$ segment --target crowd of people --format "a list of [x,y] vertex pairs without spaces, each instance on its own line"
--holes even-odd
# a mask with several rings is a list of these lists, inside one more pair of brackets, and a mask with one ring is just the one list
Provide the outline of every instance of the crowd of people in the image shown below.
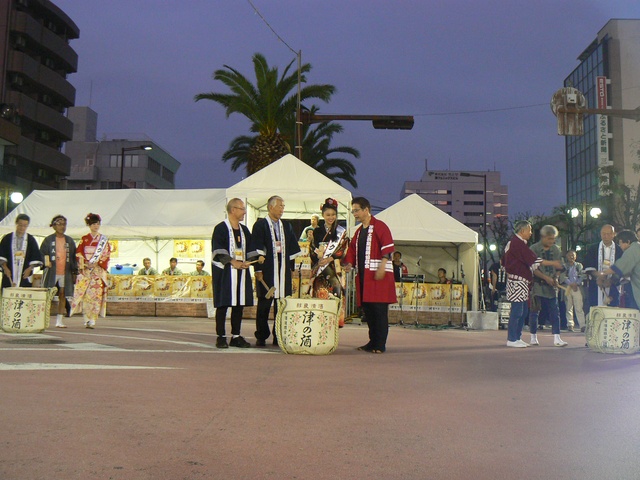
[[[636,233],[627,230],[616,233],[613,225],[604,225],[600,231],[600,241],[589,248],[582,263],[578,262],[576,251],[570,250],[563,255],[556,243],[558,231],[552,224],[540,229],[540,240],[529,247],[528,243],[533,233],[531,222],[518,221],[500,262],[491,267],[491,302],[494,309],[501,298],[511,303],[506,346],[520,348],[539,345],[537,330],[551,326],[554,346],[562,347],[568,344],[561,337],[561,304],[564,308],[567,331],[585,330],[587,312],[594,306],[618,306],[637,309],[640,304],[640,244]],[[271,310],[277,315],[278,299],[291,295],[295,260],[300,253],[300,246],[290,223],[282,219],[285,209],[284,200],[277,195],[268,199],[266,216],[257,220],[250,231],[243,223],[247,208],[240,198],[231,199],[226,206],[227,218],[214,227],[212,238],[212,266],[217,348],[252,346],[241,334],[243,307],[253,306],[254,293],[250,267],[254,270],[257,303],[256,314],[255,347],[265,347],[268,339],[278,345],[275,325],[268,327]],[[338,317],[339,326],[343,326],[345,317],[343,271],[356,270],[355,282],[356,300],[366,319],[369,330],[369,341],[358,350],[380,354],[385,351],[388,329],[388,305],[396,302],[395,283],[408,274],[400,251],[395,251],[391,233],[387,225],[373,216],[367,199],[358,197],[352,200],[351,213],[360,224],[351,240],[338,221],[338,201],[328,197],[300,238],[308,240],[311,263],[310,293],[313,298],[338,298],[342,304]],[[66,234],[67,220],[63,215],[54,215],[50,225],[54,233],[46,237],[39,247],[35,238],[26,232],[31,218],[25,214],[16,215],[15,231],[4,236],[0,242],[0,264],[3,287],[30,287],[35,269],[44,268],[42,286],[57,289],[58,302],[55,327],[66,328],[63,318],[82,310],[85,328],[94,329],[98,318],[106,315],[107,274],[111,250],[107,237],[100,233],[101,217],[91,212],[84,219],[89,231],[77,244]],[[158,275],[149,258],[145,258],[138,275]],[[164,275],[182,275],[177,258],[171,258]],[[191,275],[206,276],[205,262],[199,259]],[[437,283],[450,283],[445,269],[439,268]],[[231,335],[227,342],[226,320],[230,309]],[[525,324],[529,325],[529,343],[521,339]]]
[[[576,251],[568,250],[564,256],[555,242],[559,231],[552,225],[545,225],[540,230],[540,240],[529,247],[528,242],[532,235],[531,223],[519,220],[514,227],[514,233],[507,245],[500,264],[491,268],[492,300],[498,299],[503,291],[511,307],[508,328],[507,347],[522,348],[539,345],[537,330],[545,325],[551,325],[554,346],[562,347],[568,344],[560,336],[561,331],[560,304],[564,305],[567,332],[575,332],[577,325],[583,333],[586,326],[586,315],[591,307],[602,306],[631,308],[638,309],[640,298],[640,246],[637,235],[626,229],[616,235],[615,228],[607,223],[600,230],[600,241],[589,248],[584,256],[584,264],[577,261]],[[529,325],[530,339],[528,343],[521,338],[525,322]]]
[[[212,268],[217,348],[247,348],[252,345],[241,335],[243,308],[253,305],[253,285],[250,268],[254,270],[257,301],[256,316],[255,347],[264,347],[271,336],[274,344],[278,344],[274,321],[273,329],[269,329],[269,316],[273,304],[274,318],[277,313],[277,299],[292,295],[292,276],[295,269],[295,259],[300,253],[300,246],[290,223],[282,219],[285,209],[284,199],[274,195],[267,201],[267,216],[256,221],[251,230],[242,223],[246,214],[246,206],[240,198],[231,199],[226,206],[227,218],[215,226],[212,235]],[[393,261],[394,245],[389,227],[371,214],[371,206],[367,199],[359,197],[352,199],[351,212],[360,224],[351,240],[345,228],[338,224],[338,201],[328,197],[320,208],[323,222],[319,222],[320,215],[312,215],[312,223],[302,234],[309,243],[311,262],[310,295],[319,298],[336,298],[340,300],[339,325],[344,325],[345,306],[343,271],[355,270],[357,305],[363,309],[369,330],[369,341],[358,349],[366,352],[385,353],[388,330],[388,305],[396,302]],[[57,287],[59,303],[56,318],[56,328],[66,328],[62,317],[82,311],[85,328],[94,329],[99,316],[105,317],[108,285],[107,274],[111,251],[107,236],[100,234],[101,217],[91,212],[84,218],[89,230],[78,245],[66,234],[67,218],[57,214],[50,223],[55,233],[43,240],[39,249],[36,239],[26,232],[30,219],[25,213],[16,216],[16,232],[5,235],[0,242],[0,264],[3,274],[3,287],[31,287],[34,268],[44,268],[43,286],[50,288]],[[149,258],[145,258],[138,275],[158,275]],[[177,258],[171,258],[164,275],[182,275]],[[192,275],[209,275],[204,269],[204,262],[199,260]],[[231,338],[227,342],[226,317],[231,310]]]

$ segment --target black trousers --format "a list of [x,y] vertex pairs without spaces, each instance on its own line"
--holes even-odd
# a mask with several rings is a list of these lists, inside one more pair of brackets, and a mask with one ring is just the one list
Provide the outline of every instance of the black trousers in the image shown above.
[[226,336],[226,331],[225,327],[226,319],[226,315],[228,308],[231,308],[231,331],[232,335],[241,335],[241,326],[243,311],[243,306],[237,306],[229,307],[225,306],[216,308],[215,320],[216,322],[216,332],[218,336]]
[[[277,316],[278,305],[277,300],[274,302],[274,298],[268,299],[259,296],[256,315],[256,328],[255,337],[259,340],[265,340],[269,338],[270,332],[268,321],[270,311],[272,303],[274,303],[274,318]],[[274,320],[273,331],[274,340],[276,337],[275,326],[275,322]]]
[[384,351],[386,347],[386,342],[388,335],[388,304],[384,303],[364,303],[363,301],[362,305],[369,331],[369,344],[370,348]]

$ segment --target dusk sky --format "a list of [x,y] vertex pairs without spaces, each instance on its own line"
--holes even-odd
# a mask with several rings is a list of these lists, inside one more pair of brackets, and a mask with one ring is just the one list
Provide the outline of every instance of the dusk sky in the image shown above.
[[[566,201],[564,139],[556,135],[556,122],[548,103],[577,63],[576,59],[610,18],[640,18],[639,0],[580,1],[550,0],[522,1],[338,0],[112,0],[52,0],[80,27],[80,38],[70,43],[79,55],[78,72],[68,77],[77,90],[76,105],[92,107],[98,114],[98,136],[125,138],[145,134],[183,163],[176,177],[177,188],[223,188],[243,179],[245,172],[234,172],[220,159],[234,137],[248,133],[249,121],[237,114],[227,119],[223,107],[209,101],[193,102],[195,93],[228,91],[222,83],[213,81],[212,73],[227,64],[253,80],[252,54],[259,52],[282,71],[301,49],[303,62],[313,65],[307,83],[330,83],[338,89],[329,104],[319,103],[321,114],[358,114],[415,115],[415,125],[412,131],[374,130],[369,122],[341,122],[345,132],[335,138],[333,146],[349,146],[359,149],[362,157],[356,161],[358,188],[352,193],[368,197],[374,206],[384,208],[399,200],[404,181],[421,179],[427,161],[430,170],[499,170],[509,190],[509,215],[522,212],[545,213]],[[286,44],[278,39],[252,7],[252,2]]]

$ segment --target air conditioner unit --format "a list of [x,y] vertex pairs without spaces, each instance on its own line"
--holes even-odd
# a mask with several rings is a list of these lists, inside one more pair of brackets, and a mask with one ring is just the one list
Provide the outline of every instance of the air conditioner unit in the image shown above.
[[51,104],[53,100],[51,96],[47,94],[43,94],[41,97],[41,102],[46,105],[50,105]]
[[26,38],[22,35],[17,35],[15,41],[15,45],[16,49],[20,50],[26,48],[27,42]]
[[13,74],[10,79],[12,87],[22,87],[24,84],[24,79],[21,75],[17,74]]
[[42,130],[44,131],[40,131],[39,136],[41,140],[45,141],[49,141],[51,137],[50,136],[49,132]]

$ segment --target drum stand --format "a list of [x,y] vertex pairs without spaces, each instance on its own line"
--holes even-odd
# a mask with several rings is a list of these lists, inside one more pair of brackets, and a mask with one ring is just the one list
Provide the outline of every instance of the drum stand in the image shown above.
[[[400,319],[398,323],[400,326],[404,325],[403,318],[403,299],[404,295],[401,295],[399,298],[400,314]],[[404,293],[404,286],[402,281],[401,280],[400,285],[401,285],[402,293]]]
[[413,285],[414,287],[415,307],[415,324],[414,324],[417,328],[420,324],[419,325],[418,314],[418,281],[419,279],[417,274],[414,279]]
[[461,300],[460,315],[461,323],[460,321],[461,326],[466,327],[464,317],[464,305],[467,299],[465,295],[464,294],[465,276],[463,264],[461,262],[460,267],[461,274],[460,272],[461,280]]

